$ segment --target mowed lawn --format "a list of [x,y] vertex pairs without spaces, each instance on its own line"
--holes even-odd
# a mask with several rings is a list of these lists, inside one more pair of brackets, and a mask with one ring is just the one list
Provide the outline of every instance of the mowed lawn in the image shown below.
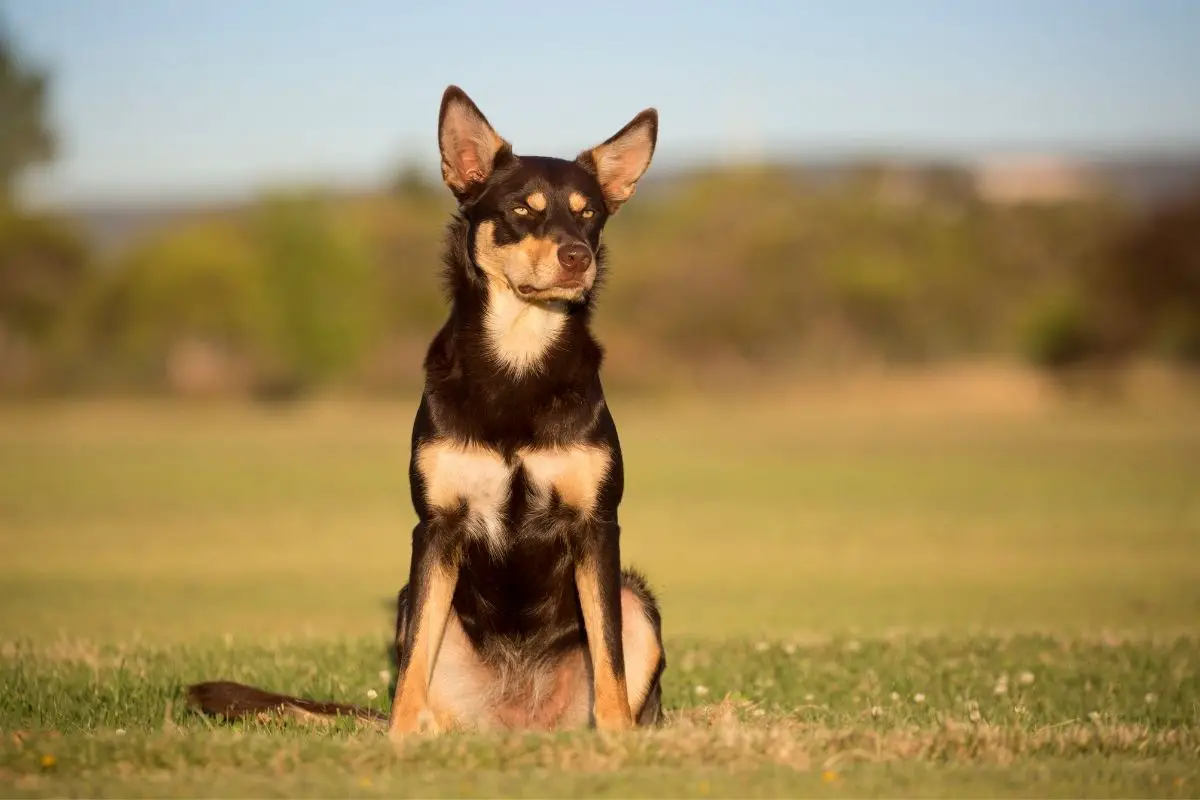
[[393,750],[379,734],[342,725],[321,732],[282,725],[217,727],[184,709],[179,688],[191,680],[223,677],[387,707],[391,600],[405,578],[412,516],[406,479],[412,404],[326,401],[284,410],[107,402],[0,408],[0,793],[23,795],[738,795],[1200,795],[1200,411],[1136,411],[1076,404],[961,402],[935,391],[914,397],[881,391],[818,401],[798,391],[759,399],[613,400],[627,461],[627,492],[622,514],[625,560],[646,571],[663,602],[668,651],[666,728],[623,736],[450,736]]

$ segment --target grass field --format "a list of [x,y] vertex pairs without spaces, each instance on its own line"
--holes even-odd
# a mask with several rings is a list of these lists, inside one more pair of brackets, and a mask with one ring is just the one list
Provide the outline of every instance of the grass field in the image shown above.
[[779,395],[765,400],[613,401],[627,459],[628,492],[622,515],[626,560],[646,570],[663,600],[669,664],[666,676],[667,727],[625,736],[452,736],[413,743],[397,754],[379,734],[342,725],[321,732],[284,725],[220,727],[188,713],[179,688],[193,679],[224,677],[387,707],[389,600],[404,578],[411,517],[406,477],[410,405],[326,402],[285,412],[118,403],[0,408],[0,793],[7,795],[438,795],[1199,796],[1200,785],[1200,411],[1132,411],[965,397],[948,391],[860,392],[850,401]]

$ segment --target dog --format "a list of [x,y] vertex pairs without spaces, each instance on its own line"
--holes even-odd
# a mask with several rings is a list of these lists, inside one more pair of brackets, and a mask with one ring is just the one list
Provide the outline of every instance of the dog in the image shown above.
[[206,713],[235,718],[284,712],[312,719],[347,715],[385,727],[392,738],[454,730],[562,730],[591,727],[611,732],[658,724],[662,718],[662,678],[666,665],[659,604],[641,574],[622,567],[618,510],[624,490],[621,444],[599,379],[603,353],[589,322],[604,269],[603,229],[633,193],[655,154],[658,111],[646,108],[610,138],[570,159],[517,155],[465,92],[451,85],[443,95],[437,122],[442,178],[459,205],[446,231],[443,262],[451,311],[424,358],[425,388],[414,421],[410,467],[411,498],[417,517],[407,586],[399,591],[395,647],[398,676],[390,715],[350,705],[293,698],[222,680],[189,687],[190,704]]

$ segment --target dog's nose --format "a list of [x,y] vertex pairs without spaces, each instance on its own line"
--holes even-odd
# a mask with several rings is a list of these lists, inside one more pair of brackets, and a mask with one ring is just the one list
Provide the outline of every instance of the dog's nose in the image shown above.
[[557,252],[558,260],[564,271],[575,273],[584,271],[590,266],[592,259],[591,253],[588,247],[581,243],[574,243],[558,247]]

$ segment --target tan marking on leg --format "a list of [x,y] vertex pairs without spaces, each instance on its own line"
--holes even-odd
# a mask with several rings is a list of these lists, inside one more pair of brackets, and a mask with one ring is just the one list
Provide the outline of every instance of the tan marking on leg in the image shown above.
[[547,199],[544,193],[539,191],[532,193],[526,197],[526,204],[532,209],[539,212],[544,211],[547,207]]
[[617,675],[604,633],[603,621],[604,617],[598,575],[594,565],[585,563],[576,567],[575,577],[579,594],[593,670],[594,696],[594,715],[597,728],[601,730],[624,730],[634,727],[625,677]]
[[584,210],[588,204],[588,200],[586,196],[579,192],[572,192],[569,196],[569,205],[571,212],[578,213]]
[[586,515],[592,513],[611,464],[611,454],[607,448],[599,446],[580,446],[561,449],[522,449],[519,453],[527,475],[536,491],[547,499],[552,489],[556,491],[564,503]]
[[[489,550],[498,553],[504,550],[504,527],[502,511],[509,497],[513,468],[497,453],[489,448],[444,440],[434,440],[421,445],[417,455],[417,467],[425,483],[425,499],[429,505],[442,510],[452,510],[462,503],[466,502],[471,520],[481,524]],[[479,530],[472,526],[471,531]]]
[[651,683],[662,657],[662,648],[651,622],[647,619],[642,602],[632,590],[625,588],[621,590],[623,651],[630,709],[634,717],[638,717],[651,687]]
[[430,681],[448,620],[457,577],[457,567],[438,566],[433,569],[427,579],[427,591],[416,626],[413,642],[406,669],[397,685],[389,729],[390,736],[397,737],[427,728],[437,732],[437,724],[428,702]]

